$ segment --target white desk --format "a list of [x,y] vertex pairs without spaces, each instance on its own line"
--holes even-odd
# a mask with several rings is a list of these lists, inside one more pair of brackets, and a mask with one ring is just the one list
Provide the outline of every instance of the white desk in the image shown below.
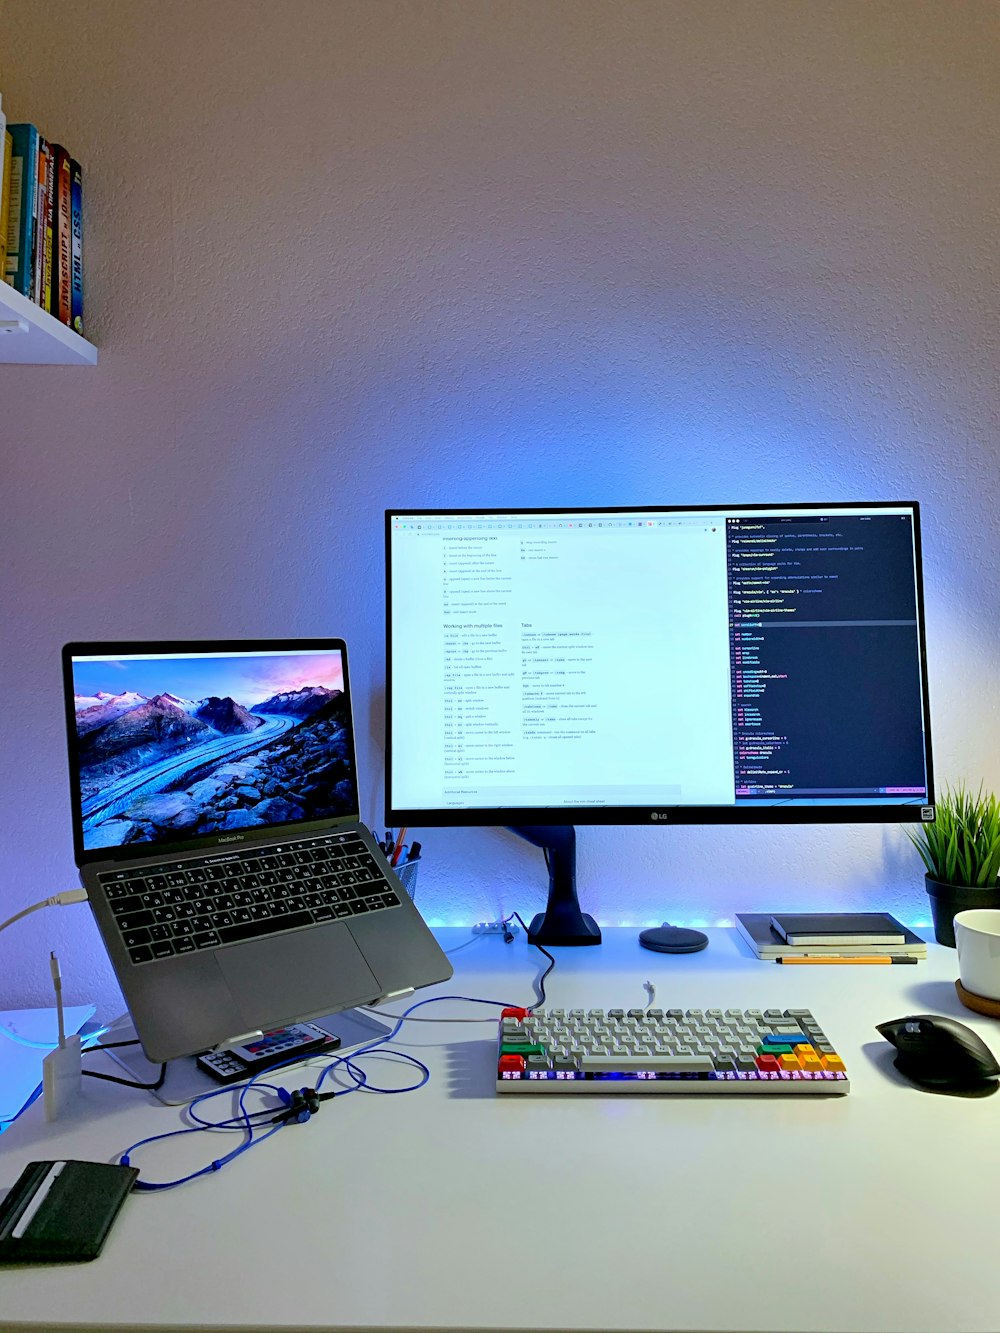
[[[936,945],[918,967],[780,967],[750,959],[731,931],[713,930],[707,953],[672,958],[640,950],[633,930],[608,930],[602,947],[560,951],[548,987],[550,1005],[642,1006],[644,978],[655,981],[658,1006],[812,1007],[848,1064],[853,1091],[845,1098],[496,1096],[493,1026],[411,1024],[407,1046],[430,1064],[433,1080],[420,1092],[396,1097],[355,1094],[326,1104],[317,1120],[287,1128],[222,1171],[170,1192],[131,1196],[96,1263],[0,1272],[0,1328],[595,1329],[995,1332],[1000,1326],[1000,1097],[972,1100],[920,1093],[898,1078],[874,1023],[916,1011],[958,1016],[1000,1051],[1000,1024],[962,1010],[954,993],[955,954]],[[176,1127],[180,1114],[138,1093],[85,1079],[83,1102],[72,1117],[47,1126],[37,1105],[0,1140],[0,1187],[7,1188],[30,1159],[72,1157],[108,1160],[141,1136]],[[446,991],[529,1003],[538,956],[519,936],[513,946],[489,936],[452,955],[457,974]],[[173,1178],[219,1151],[218,1135],[175,1140],[136,1158],[148,1178]],[[456,930],[439,932],[446,949],[468,937]],[[470,1005],[424,1009],[467,1015]]]

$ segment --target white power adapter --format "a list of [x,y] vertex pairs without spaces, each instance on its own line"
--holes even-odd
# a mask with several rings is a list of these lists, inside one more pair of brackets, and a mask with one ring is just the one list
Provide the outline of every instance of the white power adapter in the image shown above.
[[42,1061],[44,1107],[46,1120],[53,1121],[69,1107],[80,1091],[82,1073],[81,1050],[81,1038],[77,1033],[63,1039],[63,1043],[48,1053]]
[[[54,1120],[80,1090],[82,1073],[81,1040],[77,1034],[66,1038],[62,997],[61,975],[55,952],[50,954],[50,968],[56,996],[59,1044],[42,1061],[44,1106],[47,1120]],[[0,932],[30,914],[48,906],[67,905],[87,900],[87,889],[79,888],[61,892],[24,908],[0,924]]]
[[58,1027],[58,1046],[45,1056],[42,1063],[44,1108],[46,1119],[52,1121],[65,1111],[80,1092],[82,1075],[81,1040],[78,1034],[66,1037],[62,993],[61,974],[56,954],[50,952],[50,969],[55,990]]

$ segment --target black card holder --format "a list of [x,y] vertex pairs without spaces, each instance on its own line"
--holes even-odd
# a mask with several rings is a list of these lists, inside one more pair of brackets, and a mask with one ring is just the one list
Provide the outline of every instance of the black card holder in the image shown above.
[[30,1162],[0,1205],[0,1263],[48,1263],[92,1260],[96,1258],[139,1172],[136,1168],[87,1161],[69,1160]]

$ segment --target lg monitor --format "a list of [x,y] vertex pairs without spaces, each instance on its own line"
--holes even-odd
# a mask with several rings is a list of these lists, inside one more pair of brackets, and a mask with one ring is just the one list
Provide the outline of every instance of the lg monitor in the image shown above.
[[726,824],[927,821],[934,816],[923,618],[919,508],[916,502],[833,504],[387,511],[387,821],[412,826],[508,826],[545,849],[549,870],[548,908],[531,923],[529,938],[542,944],[597,943],[600,928],[580,910],[575,884],[576,824]]

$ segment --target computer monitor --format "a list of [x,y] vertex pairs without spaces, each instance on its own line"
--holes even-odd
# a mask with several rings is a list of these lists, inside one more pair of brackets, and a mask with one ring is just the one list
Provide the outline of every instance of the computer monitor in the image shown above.
[[512,828],[545,849],[550,875],[548,907],[531,924],[529,938],[545,944],[597,943],[600,929],[580,909],[575,887],[575,825],[900,822],[933,820],[933,788],[924,638],[918,503],[833,504],[387,511],[387,820],[412,826],[497,825]]

